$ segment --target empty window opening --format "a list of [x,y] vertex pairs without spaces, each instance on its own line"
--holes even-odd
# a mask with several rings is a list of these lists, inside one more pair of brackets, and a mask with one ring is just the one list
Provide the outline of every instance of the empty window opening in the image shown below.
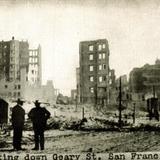
[[93,71],[93,66],[89,66],[89,71]]
[[93,54],[90,54],[89,56],[89,60],[93,60]]
[[99,70],[102,70],[102,65],[99,65]]
[[89,51],[93,51],[93,45],[90,45],[89,47]]
[[102,82],[102,76],[99,77],[99,82]]
[[92,76],[89,77],[89,78],[92,83],[94,81],[94,77]]
[[106,64],[103,64],[103,69],[106,69]]
[[100,52],[98,56],[100,60],[101,58],[102,60],[102,54]]
[[91,94],[92,93],[94,93],[94,88],[92,86],[90,89]]
[[98,50],[101,51],[102,49],[102,45],[100,43],[98,46]]

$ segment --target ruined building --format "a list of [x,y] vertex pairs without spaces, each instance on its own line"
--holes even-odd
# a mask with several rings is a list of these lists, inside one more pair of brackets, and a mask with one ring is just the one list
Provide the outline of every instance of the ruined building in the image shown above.
[[32,86],[33,84],[35,85],[39,85],[39,87],[42,83],[42,78],[41,69],[42,71],[41,64],[41,46],[39,45],[37,49],[30,49],[29,52],[29,65],[28,76],[28,80]]
[[109,50],[108,41],[105,39],[100,39],[98,40],[90,41],[86,41],[80,42],[79,46],[80,64],[80,68],[79,72],[80,76],[80,99],[81,103],[89,103],[100,104],[104,104],[108,103],[109,99]]
[[151,65],[147,64],[140,68],[134,68],[130,73],[130,80],[129,84],[131,92],[133,93],[137,93],[138,96],[141,96],[142,99],[147,98],[149,96],[153,96],[153,89],[155,89],[155,93],[160,99],[160,61],[158,58],[155,63],[156,64]]
[[1,41],[0,44],[0,95],[2,98],[9,99],[26,98],[27,94],[28,86],[39,85],[41,85],[41,50],[39,45],[38,49],[32,50],[29,49],[29,44],[27,41],[23,41],[15,40],[13,36],[11,41]]
[[24,93],[25,85],[28,80],[29,60],[28,49],[29,51],[29,45],[27,41],[19,41],[14,39],[14,37],[12,37],[12,40],[8,41],[1,41],[0,44],[0,93],[1,97],[12,97],[16,98],[20,97],[24,97]]

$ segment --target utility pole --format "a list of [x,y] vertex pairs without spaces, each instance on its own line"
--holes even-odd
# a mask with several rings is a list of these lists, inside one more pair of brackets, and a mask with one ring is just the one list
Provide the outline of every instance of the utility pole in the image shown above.
[[133,124],[135,124],[135,103],[133,103]]
[[78,99],[78,85],[76,85],[76,107],[75,111],[77,112]]
[[96,52],[95,57],[95,69],[94,67],[95,71],[95,83],[96,81],[94,89],[95,95],[95,108],[97,108],[97,104],[98,98],[97,100],[98,96],[98,56],[97,51],[98,49],[97,48],[98,46],[96,42],[94,45],[95,47],[96,45],[95,50],[95,54]]
[[82,109],[82,121],[84,118],[84,106]]
[[120,76],[119,83],[119,125],[120,129],[122,124],[121,125],[122,122],[121,117],[122,119],[122,112],[121,114],[122,110],[122,102],[121,104],[122,100],[121,85],[121,78]]
[[153,84],[153,98],[155,98],[155,86]]
[[75,110],[77,113],[77,94],[76,97],[76,106]]

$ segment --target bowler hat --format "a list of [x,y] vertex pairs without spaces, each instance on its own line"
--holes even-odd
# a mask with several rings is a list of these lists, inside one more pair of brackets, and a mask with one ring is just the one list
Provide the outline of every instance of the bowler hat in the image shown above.
[[18,98],[16,102],[19,103],[23,103],[24,101],[19,98]]
[[33,103],[37,104],[40,104],[39,100],[37,100]]

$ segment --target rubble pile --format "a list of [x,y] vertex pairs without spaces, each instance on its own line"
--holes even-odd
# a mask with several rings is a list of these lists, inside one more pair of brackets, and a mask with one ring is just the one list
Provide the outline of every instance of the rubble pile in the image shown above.
[[149,123],[145,124],[141,124],[133,126],[130,128],[130,131],[160,131],[160,124],[156,123]]
[[55,118],[51,118],[48,122],[48,127],[46,128],[51,129],[62,129],[60,130],[64,129],[79,130],[117,130],[118,128],[118,123],[113,121],[108,121],[110,120],[96,118],[90,117],[82,119],[74,118],[69,119],[65,119],[65,117],[61,118],[63,117],[53,117]]
[[87,120],[87,121],[82,127],[83,130],[92,130],[99,131],[114,130],[119,130],[118,127],[118,123],[112,120],[109,120],[101,118],[97,118],[89,117]]
[[24,130],[29,131],[33,129],[32,126],[32,122],[29,120],[28,119],[24,125]]
[[10,132],[9,132],[5,130],[0,130],[0,148],[4,148],[8,147],[8,145],[7,141],[10,135]]
[[51,118],[48,120],[47,127],[47,129],[59,129],[63,127],[63,125],[65,122],[64,116],[58,116],[60,117],[56,116]]

